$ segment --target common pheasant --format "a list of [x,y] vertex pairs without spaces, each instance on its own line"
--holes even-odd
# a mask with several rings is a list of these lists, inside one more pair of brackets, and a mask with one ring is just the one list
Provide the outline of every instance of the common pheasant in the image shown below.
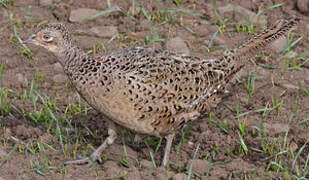
[[144,47],[137,47],[121,50],[104,56],[94,57],[86,54],[73,42],[69,33],[64,25],[56,23],[45,25],[41,29],[24,41],[24,43],[32,43],[41,46],[54,53],[72,83],[80,94],[89,105],[109,118],[108,133],[107,139],[92,153],[90,157],[66,162],[65,164],[77,163],[82,164],[96,160],[101,161],[100,157],[103,150],[115,141],[120,126],[141,134],[164,137],[167,141],[162,164],[167,165],[173,138],[176,132],[189,122],[195,120],[218,104],[225,89],[229,86],[236,75],[248,62],[250,58],[264,49],[272,42],[294,29],[299,21],[296,17],[288,20],[280,20],[274,26],[263,31],[216,58],[202,59],[197,57],[181,55],[167,50],[160,50]]

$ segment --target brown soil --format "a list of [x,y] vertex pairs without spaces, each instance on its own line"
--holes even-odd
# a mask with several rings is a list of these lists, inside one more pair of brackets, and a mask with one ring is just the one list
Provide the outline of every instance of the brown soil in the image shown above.
[[[158,168],[152,167],[150,152],[155,150],[155,146],[146,147],[144,143],[134,144],[132,133],[126,132],[127,138],[119,139],[115,144],[104,151],[105,161],[101,164],[96,163],[91,166],[81,166],[75,165],[63,166],[63,161],[73,159],[74,145],[77,139],[82,140],[77,148],[77,156],[86,152],[90,153],[94,150],[87,145],[98,147],[107,134],[104,118],[90,108],[86,114],[69,114],[67,118],[73,124],[70,129],[64,121],[60,129],[66,133],[65,142],[71,142],[67,148],[68,152],[65,156],[62,147],[55,130],[55,124],[47,126],[42,116],[38,122],[32,121],[28,116],[34,109],[31,99],[21,100],[24,92],[29,93],[32,80],[36,82],[35,90],[45,97],[54,95],[58,110],[52,111],[61,117],[69,103],[78,103],[78,96],[57,64],[57,60],[52,54],[41,48],[32,47],[34,56],[32,60],[21,54],[11,26],[5,8],[1,7],[0,16],[0,47],[1,60],[4,69],[1,87],[4,91],[11,90],[5,103],[1,101],[1,105],[12,104],[21,109],[22,114],[13,109],[10,114],[1,110],[0,131],[0,179],[149,179],[149,175],[153,179],[187,179],[190,165],[193,164],[193,171],[197,173],[192,175],[192,179],[204,179],[208,168],[210,168],[208,179],[237,179],[269,177],[285,179],[285,169],[278,171],[272,161],[290,169],[292,179],[296,179],[296,171],[292,166],[296,153],[302,150],[296,161],[297,166],[302,174],[309,151],[309,146],[304,144],[309,141],[309,121],[301,124],[296,123],[309,117],[309,99],[299,83],[309,90],[309,70],[305,67],[287,70],[283,80],[281,75],[286,59],[266,52],[266,58],[262,56],[257,57],[257,66],[252,63],[243,71],[240,81],[247,82],[247,72],[260,77],[255,80],[255,92],[248,103],[248,94],[241,82],[235,84],[220,104],[212,113],[217,121],[228,125],[229,131],[225,132],[214,122],[209,124],[208,115],[189,125],[189,131],[185,136],[185,141],[181,141],[181,131],[174,142],[170,160],[176,164],[165,169],[160,167],[165,141],[154,157]],[[37,0],[16,0],[14,5],[7,5],[12,14],[16,30],[23,39],[34,31],[34,26],[43,20],[52,21],[59,19],[73,30],[85,32],[92,27],[104,25],[117,27],[120,38],[108,43],[110,38],[102,38],[89,34],[74,33],[74,38],[84,50],[91,50],[96,43],[103,42],[107,49],[107,53],[100,49],[101,54],[108,53],[131,46],[143,45],[143,43],[133,43],[135,39],[143,42],[146,36],[152,36],[150,23],[145,19],[142,12],[137,8],[135,21],[121,13],[113,13],[113,16],[100,16],[93,20],[77,23],[69,23],[70,11],[77,8],[108,9],[106,1],[89,0],[85,1],[54,1],[55,6],[48,7],[40,5]],[[201,1],[187,0],[177,6],[171,1],[166,2],[167,7],[191,10],[203,14],[206,19],[173,13],[174,18],[172,22],[159,25],[160,20],[157,15],[153,22],[160,37],[165,39],[165,42],[152,42],[147,46],[164,48],[167,41],[174,37],[181,37],[186,43],[192,54],[205,58],[209,55],[206,50],[207,44],[217,29],[214,24],[217,20],[210,1]],[[285,3],[282,7],[272,9],[264,13],[268,25],[280,19],[296,15],[302,19],[293,39],[303,36],[303,38],[292,50],[297,53],[307,52],[308,47],[309,13],[308,8],[299,8],[297,4],[289,0],[279,0]],[[247,32],[236,33],[234,25],[228,25],[224,33],[217,36],[214,43],[224,47],[233,47],[235,43],[247,37]],[[264,118],[261,112],[250,113],[235,120],[236,111],[230,111],[226,104],[235,110],[239,102],[240,113],[273,106],[273,96],[277,96],[277,102],[283,101],[281,113],[277,115],[277,110],[269,111]],[[279,1],[258,1],[236,0],[235,4],[255,13],[268,6],[279,3]],[[156,1],[137,1],[136,8],[142,5],[149,14],[155,14],[163,9],[163,4]],[[243,139],[249,149],[247,154],[240,151],[239,122],[245,122],[247,135]],[[119,0],[111,6],[118,6],[128,13],[131,6],[131,1]],[[275,153],[279,153],[285,142],[287,146],[285,154],[271,157],[269,152],[272,145]],[[234,13],[223,13],[224,18],[229,18],[231,23],[241,21]],[[122,155],[125,149],[128,155],[129,168],[125,166]],[[259,152],[263,140],[269,147],[266,152]],[[217,1],[215,5],[219,8],[229,4],[225,1]],[[256,128],[262,125],[265,136],[261,136]],[[48,168],[39,168],[38,161],[43,167],[46,159],[49,163]],[[263,68],[261,64],[270,64],[274,69]],[[43,142],[46,154],[39,146],[39,142]],[[38,109],[44,108],[42,102],[38,100]],[[200,145],[194,161],[193,155],[198,145]],[[40,79],[33,76],[45,78],[44,83],[40,83]],[[95,139],[89,131],[98,135]],[[180,150],[177,154],[177,147],[181,142]],[[190,28],[195,34],[190,33],[186,28]]]

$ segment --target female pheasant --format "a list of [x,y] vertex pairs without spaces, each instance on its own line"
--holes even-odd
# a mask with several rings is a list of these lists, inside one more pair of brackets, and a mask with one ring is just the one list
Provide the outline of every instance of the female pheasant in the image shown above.
[[103,144],[92,153],[90,157],[66,162],[66,164],[76,163],[81,164],[96,160],[101,161],[100,156],[102,151],[116,139],[119,127],[124,127],[138,133],[155,136],[164,136],[167,140],[162,166],[167,165],[173,138],[176,132],[190,121],[194,121],[202,114],[218,104],[223,93],[237,73],[247,64],[249,59],[262,50],[269,44],[294,29],[300,19],[294,18],[289,20],[281,20],[274,26],[245,41],[239,46],[228,51],[219,57],[211,59],[203,59],[196,57],[182,55],[165,50],[160,50],[144,47],[138,47],[121,50],[108,55],[97,57],[88,56],[74,44],[68,31],[63,24],[47,24],[23,42],[32,43],[45,48],[54,53],[63,67],[64,71],[82,97],[95,109],[109,118],[108,137]]

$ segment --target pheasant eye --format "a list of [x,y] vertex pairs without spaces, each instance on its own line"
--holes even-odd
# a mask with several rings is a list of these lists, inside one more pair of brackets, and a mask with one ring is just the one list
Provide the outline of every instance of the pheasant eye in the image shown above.
[[51,42],[53,39],[53,37],[49,35],[44,35],[43,34],[42,39],[47,42]]

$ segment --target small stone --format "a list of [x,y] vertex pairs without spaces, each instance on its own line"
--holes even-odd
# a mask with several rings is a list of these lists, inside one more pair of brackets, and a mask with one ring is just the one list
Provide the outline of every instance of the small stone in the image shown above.
[[152,166],[152,162],[144,159],[143,158],[140,162],[141,166],[144,168],[148,168]]
[[53,0],[39,0],[39,5],[44,6],[44,5],[48,5],[53,3]]
[[[225,167],[225,171],[238,171],[242,170],[255,168],[255,165],[254,164],[250,164],[247,162],[241,159],[240,160],[234,161],[232,161],[226,164]],[[211,169],[210,174],[212,171]]]
[[299,90],[299,86],[295,85],[290,82],[286,81],[285,80],[282,84],[281,82],[281,86],[289,90]]
[[53,77],[53,81],[58,84],[61,84],[66,82],[66,78],[65,75],[61,74],[58,74]]
[[177,52],[182,54],[189,55],[190,53],[189,49],[183,39],[179,37],[175,37],[175,38],[168,40],[166,44],[166,48],[169,50]]
[[31,135],[28,130],[28,128],[27,128],[23,125],[18,125],[15,129],[16,135],[19,136],[28,138],[32,136]]
[[141,180],[141,173],[139,172],[138,168],[134,167],[133,165],[129,170],[127,176],[127,180]]
[[54,137],[51,135],[46,133],[41,136],[39,136],[39,141],[41,141],[47,144],[52,144],[54,141]]
[[[216,177],[218,179],[228,179],[229,174],[225,169],[214,165],[214,167],[213,165],[210,171],[210,175],[213,177]],[[203,177],[202,179],[204,179]]]
[[139,27],[139,30],[143,31],[147,31],[151,29],[151,24],[149,20],[144,19],[143,21],[142,19],[142,21],[138,27]]
[[200,37],[204,37],[210,34],[214,34],[212,33],[215,32],[217,28],[216,26],[212,26],[211,23],[205,20],[206,21],[202,21],[196,24],[194,24],[194,32]]
[[154,169],[153,170],[153,175],[156,177],[153,179],[160,180],[166,180],[166,177],[168,177],[168,171],[163,167],[159,167]]
[[295,154],[298,148],[298,145],[294,142],[293,141],[290,145],[290,149],[293,150],[293,151]]
[[122,174],[122,170],[119,166],[115,161],[108,161],[104,162],[104,163],[103,167],[106,172],[105,172],[107,177],[115,177],[115,178]]
[[33,127],[29,127],[31,128],[28,128],[29,133],[31,133],[31,137],[39,137],[43,134],[41,130],[39,128]]
[[[216,36],[214,40],[212,42],[211,46],[217,45],[221,46],[225,46],[226,45],[226,41],[222,38],[218,36]],[[213,37],[209,36],[208,35],[207,39],[204,40],[203,43],[205,46],[209,46],[211,41],[211,38]]]
[[189,169],[191,165],[192,162],[192,167],[193,171],[195,171],[200,174],[203,175],[204,175],[204,174],[208,168],[208,161],[199,159],[195,159],[197,160],[192,161],[194,162],[190,161],[191,162],[187,164],[187,168]]
[[17,81],[22,84],[26,83],[25,82],[25,79],[23,75],[21,73],[17,73],[19,74],[16,74]]
[[[247,9],[240,6],[238,6],[234,8],[232,4],[228,4],[228,5],[220,7],[218,9],[221,14],[226,17],[230,17],[235,16],[235,19],[238,21],[243,21],[245,20],[243,16],[241,15],[243,15],[250,21],[251,21],[256,17],[256,13],[253,12]],[[261,15],[257,20],[257,22],[253,22],[259,24],[259,26],[263,27],[265,23],[266,19],[267,18],[263,15]]]
[[6,128],[3,134],[3,138],[5,139],[9,139],[12,135],[11,129],[10,128]]
[[267,132],[272,135],[276,135],[281,133],[285,133],[289,127],[289,125],[288,124],[274,123],[272,124],[264,123],[264,128],[266,128]]
[[86,18],[99,12],[100,11],[98,11],[94,9],[84,8],[80,8],[78,9],[72,10],[70,14],[69,21],[72,22],[81,22]]
[[88,35],[86,39],[85,36],[76,36],[75,39],[79,44],[81,49],[85,50],[89,50],[93,48],[95,44],[99,41],[99,38],[97,37],[89,36]]
[[299,54],[297,53],[296,52],[291,50],[292,51],[288,52],[287,56],[289,57],[287,58],[294,58]]
[[95,26],[97,27],[92,27],[90,30],[90,32],[97,36],[105,38],[109,38],[113,36],[113,35],[117,35],[118,33],[117,27],[115,26]]
[[271,42],[271,47],[274,52],[279,53],[285,48],[288,42],[288,41],[286,37],[281,37],[283,38],[280,38],[276,40],[272,43]]
[[58,62],[54,64],[53,63],[53,68],[55,72],[63,72],[63,68],[61,64]]
[[173,178],[175,180],[187,180],[187,175],[183,173],[177,173],[179,174],[175,174]]
[[191,141],[188,141],[188,145],[193,146],[195,144]]
[[214,44],[216,45],[220,45],[224,46],[226,43],[226,41],[222,38],[218,36],[216,36],[214,40]]
[[296,6],[297,4],[297,8],[301,11],[300,12],[304,13],[308,13],[309,11],[309,0],[298,0]]

